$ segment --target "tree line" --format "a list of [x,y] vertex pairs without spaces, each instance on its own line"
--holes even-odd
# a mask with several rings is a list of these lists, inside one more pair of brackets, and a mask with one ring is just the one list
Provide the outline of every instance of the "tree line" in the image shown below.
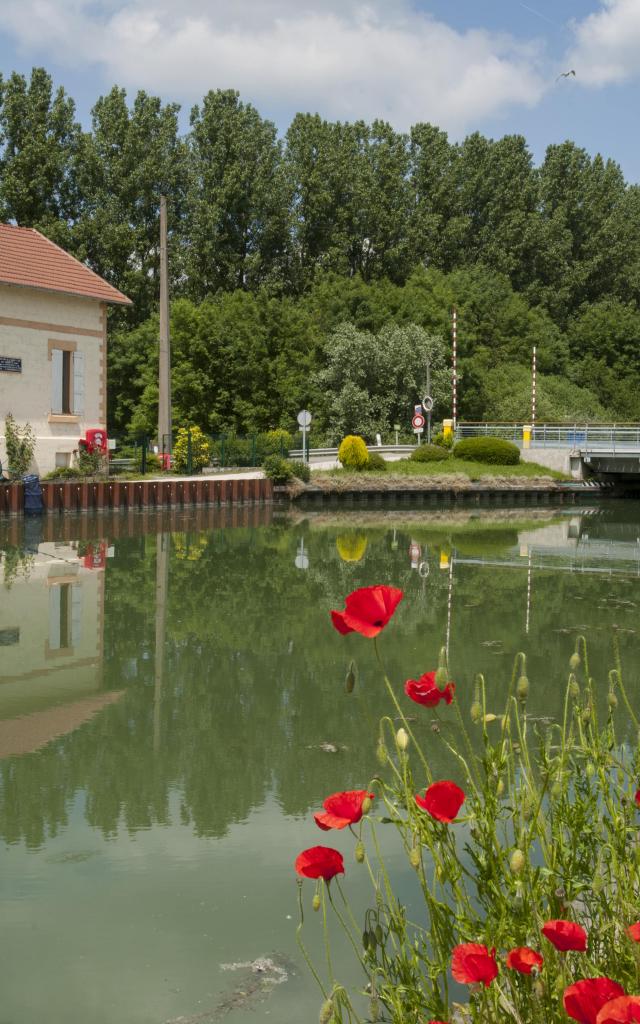
[[[449,338],[451,304],[459,306],[461,370],[460,411],[467,418],[527,417],[531,348],[536,343],[541,358],[540,417],[640,419],[640,187],[626,182],[618,164],[568,142],[550,146],[537,167],[524,137],[515,134],[494,141],[476,133],[454,143],[438,127],[421,122],[403,134],[384,121],[328,122],[316,114],[297,114],[281,138],[274,124],[231,90],[210,91],[190,112],[188,130],[181,132],[178,105],[140,91],[131,101],[119,86],[96,100],[87,129],[78,124],[73,99],[40,67],[29,78],[15,73],[0,81],[0,218],[40,229],[132,298],[133,310],[113,314],[109,372],[111,428],[121,431],[153,422],[160,193],[168,197],[174,354],[173,379],[178,419],[212,431],[290,426],[296,409],[313,401],[322,430],[340,429],[327,390],[327,374],[336,363],[346,323],[372,337],[389,324],[420,326],[429,337]],[[366,353],[366,336],[355,347]],[[410,372],[416,377],[423,354]]]

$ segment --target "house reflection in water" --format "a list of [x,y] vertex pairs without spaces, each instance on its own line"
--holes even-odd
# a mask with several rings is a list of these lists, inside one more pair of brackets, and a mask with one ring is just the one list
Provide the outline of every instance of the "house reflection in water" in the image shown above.
[[104,707],[120,698],[121,692],[103,692],[102,684],[105,542],[85,548],[80,554],[76,544],[45,542],[35,546],[31,562],[13,581],[11,589],[0,587],[0,758],[34,751],[52,740],[77,728]]

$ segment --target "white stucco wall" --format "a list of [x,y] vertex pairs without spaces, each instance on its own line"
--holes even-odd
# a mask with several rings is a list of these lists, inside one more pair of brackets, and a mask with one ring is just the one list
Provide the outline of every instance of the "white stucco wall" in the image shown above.
[[[6,470],[6,452],[4,442],[4,418],[10,411],[19,424],[30,423],[38,440],[32,470],[42,476],[56,467],[56,454],[69,457],[88,428],[106,428],[106,307],[99,301],[0,284],[0,355],[22,359],[22,373],[0,372],[0,458]],[[56,417],[52,415],[52,365],[50,350],[52,346],[70,347],[83,355],[84,397],[80,416]]]

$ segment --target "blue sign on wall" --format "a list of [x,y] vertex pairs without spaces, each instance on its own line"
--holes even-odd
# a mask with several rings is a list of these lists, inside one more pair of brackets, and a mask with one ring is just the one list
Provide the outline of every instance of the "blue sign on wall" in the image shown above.
[[22,373],[22,361],[20,358],[16,358],[5,356],[0,356],[0,372],[7,372]]

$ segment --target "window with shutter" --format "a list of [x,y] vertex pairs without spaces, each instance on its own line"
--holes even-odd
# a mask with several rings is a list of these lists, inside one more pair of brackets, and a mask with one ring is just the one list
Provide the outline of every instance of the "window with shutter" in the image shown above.
[[52,383],[51,406],[51,410],[53,414],[62,414],[63,410],[63,351],[58,349],[53,349],[51,352]]
[[82,352],[78,351],[73,353],[73,403],[72,412],[76,415],[81,416],[84,411],[84,357]]

